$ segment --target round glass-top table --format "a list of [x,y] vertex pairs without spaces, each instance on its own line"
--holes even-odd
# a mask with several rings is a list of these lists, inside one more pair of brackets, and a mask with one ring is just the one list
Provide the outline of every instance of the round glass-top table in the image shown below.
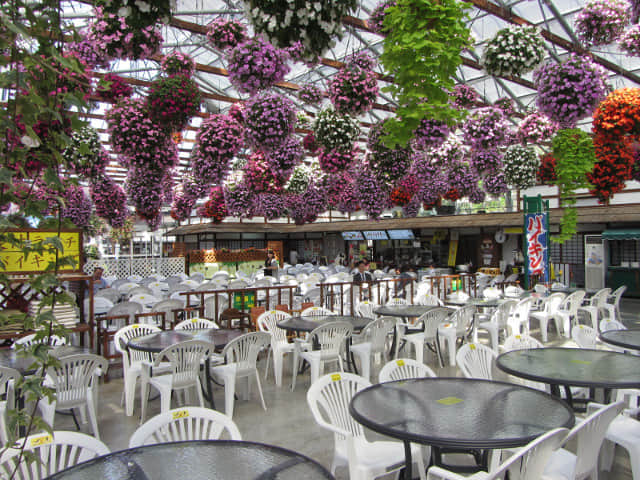
[[374,319],[360,316],[338,315],[323,315],[321,316],[296,316],[285,319],[277,323],[277,327],[287,330],[297,332],[309,332],[326,323],[339,321],[351,323],[355,332],[361,330]]
[[549,384],[554,395],[560,395],[560,386],[564,387],[569,402],[573,404],[569,386],[607,389],[628,388],[640,388],[640,357],[608,351],[576,348],[539,348],[535,349],[517,350],[501,354],[496,361],[496,366],[501,370],[509,374],[529,380]]
[[458,306],[466,306],[471,305],[480,308],[496,308],[506,300],[499,298],[493,298],[489,299],[470,297],[465,300],[460,300],[462,299],[447,297],[443,303]]
[[265,479],[291,480],[308,479],[330,479],[334,478],[325,468],[313,460],[295,452],[278,447],[245,441],[218,440],[219,441],[192,441],[151,445],[117,452],[88,461],[48,477],[49,479],[84,480],[89,478],[109,480],[172,480],[182,478],[192,480]]
[[640,329],[633,329],[631,330],[610,330],[600,333],[599,338],[604,342],[616,346],[632,350],[640,350]]
[[128,341],[128,347],[137,350],[152,353],[158,353],[167,348],[178,343],[190,340],[199,340],[213,343],[217,349],[223,348],[227,343],[243,334],[242,330],[236,329],[199,329],[195,330],[165,330],[147,335],[133,338]]
[[351,401],[350,412],[354,419],[371,430],[401,440],[405,443],[406,469],[411,470],[411,442],[432,445],[433,463],[440,464],[440,448],[466,449],[501,449],[522,446],[548,430],[559,427],[571,428],[575,422],[573,412],[565,402],[544,392],[514,384],[476,379],[456,378],[419,378],[373,385],[357,393]]
[[[37,359],[31,355],[25,356],[21,354],[15,349],[0,349],[0,366],[11,368],[15,369],[24,376],[35,374],[37,366]],[[64,345],[65,346],[54,346],[51,351],[52,356],[60,358],[72,355],[83,354],[91,354],[96,353],[89,348]]]
[[378,315],[385,316],[390,316],[406,318],[413,317],[418,317],[436,308],[442,308],[438,306],[428,305],[385,305],[377,308],[373,311]]

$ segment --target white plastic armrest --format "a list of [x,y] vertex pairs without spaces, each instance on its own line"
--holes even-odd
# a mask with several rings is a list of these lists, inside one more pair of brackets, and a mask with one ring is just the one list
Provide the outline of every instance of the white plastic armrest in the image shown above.
[[436,466],[433,466],[428,469],[428,480],[464,480],[468,478],[461,475],[444,469]]
[[152,375],[151,374],[152,367],[154,367],[154,364],[144,359],[141,363],[141,374],[149,379]]
[[325,421],[323,420],[325,419],[316,419],[317,422],[320,427],[327,429],[331,431],[336,434],[340,435],[344,437],[351,437],[352,435],[351,433],[344,429],[338,427]]

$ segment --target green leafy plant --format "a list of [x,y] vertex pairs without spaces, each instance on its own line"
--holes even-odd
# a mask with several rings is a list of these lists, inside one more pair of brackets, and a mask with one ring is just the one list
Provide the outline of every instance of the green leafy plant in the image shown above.
[[386,34],[381,61],[387,71],[393,76],[394,80],[385,90],[392,93],[399,105],[395,117],[386,123],[385,128],[388,134],[384,141],[390,146],[406,145],[424,118],[443,120],[451,123],[461,118],[463,113],[452,108],[449,102],[449,95],[455,84],[454,76],[461,61],[461,50],[470,45],[470,31],[465,22],[468,18],[465,3],[454,0],[398,0],[395,6],[389,7],[385,12],[384,25]]
[[596,160],[594,145],[591,136],[587,133],[579,129],[563,129],[558,132],[552,141],[553,154],[556,159],[555,172],[558,179],[554,182],[560,190],[560,205],[564,210],[561,222],[561,232],[552,238],[553,242],[562,243],[569,239],[576,233],[577,215],[575,193],[577,189],[588,188],[592,186],[587,179],[587,174],[592,171]]

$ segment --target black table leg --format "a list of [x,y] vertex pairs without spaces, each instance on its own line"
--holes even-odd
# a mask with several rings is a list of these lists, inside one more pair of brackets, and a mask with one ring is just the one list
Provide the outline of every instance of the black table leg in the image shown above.
[[411,442],[404,440],[404,446],[406,463],[404,472],[404,476],[405,480],[412,480],[412,463]]
[[[206,392],[205,396],[210,403],[212,409],[215,409],[215,405],[213,393],[213,388],[212,383],[213,383],[210,371],[210,359],[208,356],[205,362],[205,366]],[[202,386],[204,390],[205,386]]]

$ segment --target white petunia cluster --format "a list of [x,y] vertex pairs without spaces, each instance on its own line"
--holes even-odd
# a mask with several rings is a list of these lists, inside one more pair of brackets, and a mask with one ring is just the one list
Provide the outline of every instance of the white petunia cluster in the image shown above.
[[544,42],[539,30],[535,27],[529,26],[511,26],[497,32],[495,36],[489,41],[483,53],[481,64],[490,75],[499,76],[518,76],[534,69],[544,58],[545,51]]
[[525,189],[535,186],[536,182],[536,175],[540,165],[540,159],[533,148],[520,145],[512,145],[507,150],[503,158],[504,172],[506,182],[516,188]]

